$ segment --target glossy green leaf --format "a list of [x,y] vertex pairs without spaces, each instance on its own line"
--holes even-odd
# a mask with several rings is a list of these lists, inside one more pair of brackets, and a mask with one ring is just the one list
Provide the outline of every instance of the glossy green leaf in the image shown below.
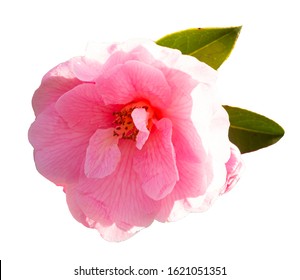
[[236,145],[240,149],[241,153],[245,153],[255,151],[262,148],[269,146],[275,143],[281,139],[284,135],[284,131],[282,127],[272,120],[266,117],[256,113],[240,108],[227,106],[223,106],[229,115],[230,125],[229,133],[229,137],[230,141]]
[[241,25],[237,27],[217,28],[195,28],[177,32],[168,35],[156,41],[157,45],[165,46],[171,48],[178,49],[184,54],[190,55],[195,57],[199,60],[209,65],[214,69],[218,69],[225,60],[227,59],[231,52],[239,35],[241,29]]

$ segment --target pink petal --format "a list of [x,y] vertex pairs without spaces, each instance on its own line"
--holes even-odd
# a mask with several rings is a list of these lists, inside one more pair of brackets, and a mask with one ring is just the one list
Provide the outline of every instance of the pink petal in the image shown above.
[[[161,211],[158,213],[157,220],[164,222],[167,221],[176,221],[182,218],[191,212],[202,212],[208,209],[215,200],[219,197],[220,191],[223,187],[225,168],[221,165],[208,160],[208,164],[206,165],[193,164],[193,163],[178,162],[178,169],[183,172],[179,174],[180,180],[176,185],[172,193],[163,200],[161,201],[162,203]],[[183,180],[180,179],[183,173]]]
[[202,140],[199,135],[192,122],[193,121],[187,120],[184,121],[180,120],[173,121],[173,132],[172,141],[176,152],[176,156],[178,159],[196,163],[203,163],[207,157],[207,151],[203,148]]
[[213,175],[207,187],[206,192],[202,195],[197,197],[187,198],[185,202],[185,207],[188,211],[193,212],[202,212],[207,210],[219,196],[224,187],[224,184],[226,180],[226,171],[225,164],[223,164],[219,161],[217,160],[211,159],[211,174]]
[[134,109],[131,115],[135,126],[139,131],[137,135],[136,142],[136,146],[140,151],[148,138],[150,133],[147,127],[148,121],[148,117],[149,113],[147,113],[145,109],[141,108],[137,108],[135,109]]
[[[186,73],[178,70],[164,67],[159,67],[164,74],[168,83],[171,88],[172,97],[171,102],[168,107],[167,111],[174,115],[176,113],[175,109],[180,111],[178,113],[183,117],[191,114],[192,104],[186,107],[186,100],[183,99],[189,97],[191,100],[191,93],[198,84],[199,82]],[[182,100],[184,102],[182,105]],[[184,113],[184,115],[181,114]]]
[[193,101],[190,92],[193,88],[191,86],[187,85],[186,86],[182,85],[182,88],[187,90],[183,92],[179,89],[176,89],[175,85],[171,87],[172,93],[172,98],[168,106],[163,110],[163,114],[164,116],[173,120],[174,118],[174,122],[190,120],[193,105]]
[[120,160],[121,155],[120,151],[118,147],[118,138],[113,136],[114,128],[109,128],[107,129],[98,129],[90,139],[88,148],[87,149],[85,164],[84,168],[86,176],[89,178],[103,178],[109,175],[114,172]]
[[38,115],[35,121],[31,126],[29,130],[29,140],[35,150],[34,154],[36,166],[39,172],[44,176],[58,185],[64,185],[68,183],[76,181],[82,173],[82,166],[88,141],[91,135],[82,133],[76,132],[69,128],[67,124],[57,113],[53,105]]
[[[99,221],[101,222],[102,226],[107,227],[113,224],[109,216],[109,212],[105,204],[96,198],[93,193],[79,190],[79,185],[80,187],[83,183],[82,179],[79,184],[69,185],[66,189],[66,194],[68,206],[74,218],[87,227],[94,228]],[[90,180],[92,179],[86,179],[83,181]]]
[[[216,106],[218,107],[214,108],[211,122],[210,127],[210,143],[209,141],[211,155],[216,159],[218,158],[219,159],[224,162],[227,162],[230,156],[230,148],[231,144],[228,137],[228,131],[230,124],[228,115],[225,109],[221,106]],[[222,141],[219,140],[222,139]]]
[[96,61],[100,64],[102,65],[111,57],[113,53],[116,48],[116,44],[106,43],[100,42],[102,43],[96,42],[89,42],[86,47],[86,50],[85,57],[90,60]]
[[[185,76],[186,74],[176,73],[180,71],[173,70],[174,74],[170,74],[172,82],[168,80],[171,86],[173,96],[169,106],[163,110],[163,116],[172,120],[173,130],[172,141],[176,152],[176,156],[182,160],[197,162],[201,162],[206,156],[207,152],[204,148],[199,133],[196,129],[193,122],[191,120],[191,115],[193,104],[193,101],[191,96],[191,92],[194,88],[195,84],[191,78]],[[201,110],[198,103],[193,105],[196,106],[195,111]],[[179,86],[180,82],[182,78],[181,87]],[[195,123],[200,120],[195,119]],[[179,81],[178,85],[175,84]]]
[[112,70],[105,73],[97,79],[96,84],[103,99],[106,104],[126,104],[135,100],[144,99],[149,100],[153,106],[160,108],[165,107],[170,100],[171,94],[170,88],[162,72],[153,67],[138,61],[129,61],[122,65],[115,66]]
[[[147,64],[152,65],[155,61],[153,57],[143,45],[142,47],[139,43],[132,41],[129,42],[131,43],[127,42],[119,44],[115,44],[110,46],[109,50],[111,53],[110,57],[107,60],[103,66],[102,70],[103,72],[104,73],[108,71],[114,67],[114,66],[123,64],[127,62],[128,61],[140,61]],[[98,55],[95,56],[98,57]]]
[[70,65],[71,61],[69,61],[60,64],[48,72],[43,78],[40,86],[35,92],[32,101],[32,105],[36,116],[37,115],[47,108],[50,105],[57,101],[58,98],[66,92],[70,90],[75,87],[81,83],[70,70]]
[[212,179],[213,173],[211,164],[208,159],[203,159],[203,163],[198,163],[190,162],[182,160],[176,160],[180,180],[176,184],[172,192],[161,201],[162,206],[158,214],[157,219],[162,222],[169,221],[174,221],[179,219],[186,215],[189,211],[189,204],[186,203],[186,198],[197,197],[203,195],[206,191]]
[[[111,221],[107,215],[108,211],[103,207],[104,206],[93,199],[89,197],[78,201],[78,197],[80,197],[76,191],[74,191],[74,187],[66,189],[66,194],[68,206],[71,213],[74,218],[85,226],[91,228],[97,229],[100,234],[105,240],[117,242],[125,240],[129,238],[142,228],[138,227],[131,227],[126,230],[119,228],[116,224]],[[93,212],[97,212],[94,214],[97,216],[91,216],[97,220],[101,217],[101,223],[100,223],[85,215],[81,208],[90,210],[85,211],[89,213]],[[96,205],[97,204],[97,209],[90,209]]]
[[98,61],[84,57],[76,57],[70,61],[70,67],[72,71],[77,78],[82,81],[87,81],[85,82],[93,81],[98,77],[101,72],[101,65]]
[[56,103],[56,108],[59,114],[68,122],[69,126],[77,130],[82,131],[90,131],[94,132],[97,128],[106,128],[111,127],[114,120],[113,112],[119,110],[119,107],[110,105],[105,107],[101,98],[96,91],[94,84],[83,84],[71,90],[63,95]]
[[78,206],[77,197],[77,192],[73,190],[75,189],[74,186],[70,185],[69,184],[67,188],[64,188],[64,190],[66,194],[66,200],[70,211],[72,215],[76,220],[84,225],[84,226],[89,227],[89,223],[87,221],[86,216],[79,205]]
[[197,81],[202,91],[205,91],[210,88],[215,84],[217,76],[217,71],[212,68],[206,64],[200,61],[194,57],[189,55],[181,55],[180,57],[179,55],[177,60],[170,61],[170,64],[165,64],[171,68],[179,70],[186,73],[191,76],[191,78]]
[[103,66],[102,71],[103,75],[104,74],[112,70],[115,66],[122,65],[128,61],[133,60],[137,60],[131,53],[127,53],[122,51],[118,49],[118,45],[114,45],[116,46],[116,49],[114,49],[111,55],[107,60]]
[[160,66],[162,61],[164,66],[168,69],[174,69],[186,73],[191,76],[191,78],[199,82],[199,84],[202,90],[205,90],[215,84],[216,79],[217,75],[217,71],[213,69],[208,65],[189,55],[182,55],[181,52],[176,49],[173,49],[159,46],[152,41],[141,41],[136,44],[142,45],[152,56],[159,64]]
[[99,223],[96,223],[94,227],[97,229],[100,234],[105,240],[110,241],[118,242],[126,240],[131,237],[135,234],[140,230],[143,228],[137,227],[133,227],[129,230],[125,231],[124,230],[119,228],[116,224],[113,224],[109,226],[104,226]]
[[171,192],[174,186],[179,179],[178,173],[176,165],[175,152],[172,143],[172,124],[170,120],[166,119],[162,119],[155,124],[157,130],[150,134],[150,136],[147,142],[144,146],[142,150],[137,153],[134,159],[134,169],[139,175],[142,181],[142,188],[148,196],[155,200],[160,200]]
[[224,163],[229,160],[230,152],[230,143],[228,137],[229,122],[229,118],[227,113],[224,108],[220,105],[213,93],[214,92],[202,92],[198,86],[194,92],[193,90],[193,98],[195,106],[193,108],[192,115],[192,119],[195,126],[200,136],[202,143],[202,145],[207,152],[216,160],[220,160],[220,162]]
[[241,172],[243,165],[240,152],[238,148],[233,144],[231,144],[231,149],[230,147],[231,155],[229,159],[226,164],[227,176],[225,187],[223,191],[222,190],[222,194],[227,192],[231,190],[236,184],[239,180]]
[[[78,213],[83,212],[91,227],[101,227],[101,234],[104,234],[105,229],[110,230],[108,227],[114,223],[116,224],[117,228],[127,232],[133,227],[146,227],[151,224],[158,210],[159,204],[148,197],[143,191],[141,187],[141,181],[137,175],[133,170],[133,158],[137,150],[133,141],[125,140],[119,140],[119,146],[121,153],[121,159],[114,172],[110,175],[100,179],[92,179],[84,178],[70,191],[73,193],[68,202],[71,206],[70,210]],[[74,217],[79,215],[77,213],[73,213]],[[73,205],[77,204],[79,209]]]

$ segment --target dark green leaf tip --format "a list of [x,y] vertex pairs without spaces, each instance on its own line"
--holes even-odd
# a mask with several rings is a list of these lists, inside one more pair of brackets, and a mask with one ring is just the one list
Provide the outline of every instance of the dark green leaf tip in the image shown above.
[[284,129],[278,124],[272,120],[262,115],[243,109],[235,107],[224,105],[224,107],[227,112],[229,116],[230,125],[229,132],[229,137],[230,141],[236,145],[240,149],[241,153],[246,153],[258,150],[269,146],[274,144],[280,140],[284,135]]

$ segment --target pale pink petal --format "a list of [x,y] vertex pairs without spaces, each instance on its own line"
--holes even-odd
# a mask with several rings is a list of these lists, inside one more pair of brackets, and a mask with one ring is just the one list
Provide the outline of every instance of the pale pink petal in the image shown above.
[[197,197],[187,198],[185,203],[185,207],[188,211],[193,212],[201,212],[205,211],[209,208],[211,207],[211,206],[219,196],[224,187],[224,185],[226,181],[226,169],[225,164],[217,160],[211,159],[211,164],[212,170],[211,168],[212,179],[207,187],[206,192],[202,195]]
[[224,163],[228,161],[230,154],[230,142],[228,138],[228,131],[230,123],[228,115],[224,108],[220,105],[215,96],[213,92],[202,92],[200,87],[196,87],[192,94],[193,98],[194,104],[192,112],[192,120],[197,130],[201,139],[202,145],[204,148],[214,159],[219,160]]
[[129,48],[127,43],[121,43],[123,44],[118,44],[112,45],[111,50],[111,54],[103,66],[102,71],[104,73],[108,71],[117,65],[121,65],[126,63],[128,61],[140,61],[149,65],[152,65],[155,61],[153,57],[143,46],[137,45],[133,45]]
[[178,50],[160,46],[151,40],[143,39],[145,40],[137,40],[139,41],[132,40],[123,44],[122,44],[118,47],[125,51],[126,51],[134,49],[138,46],[143,48],[145,53],[149,53],[155,61],[155,66],[158,67],[162,65],[168,66],[166,67],[173,70],[174,66],[174,65],[182,55],[182,53]]
[[171,119],[177,122],[179,120],[185,121],[186,120],[190,120],[193,105],[193,101],[191,95],[191,93],[195,87],[195,83],[191,79],[190,77],[186,77],[186,74],[179,74],[178,75],[179,71],[169,70],[170,73],[166,74],[167,76],[168,82],[170,86],[172,94],[172,97],[168,106],[164,108],[162,112],[163,116]]
[[[168,113],[174,114],[176,113],[175,109],[179,109],[178,115],[182,118],[191,115],[192,105],[187,108],[185,102],[182,105],[181,101],[184,101],[183,97],[191,97],[192,92],[198,84],[199,82],[186,73],[176,69],[170,69],[164,66],[165,67],[159,67],[164,74],[169,85],[171,89],[172,97],[171,101],[165,113],[170,112]],[[188,111],[185,109],[189,109]]]
[[239,181],[242,168],[243,168],[243,163],[242,161],[240,152],[238,148],[233,144],[231,144],[231,154],[230,158],[226,164],[227,174],[226,182],[224,190],[223,189],[222,194],[227,192],[231,190],[236,184]]
[[[227,162],[230,156],[230,148],[231,144],[228,137],[228,132],[230,124],[228,115],[225,109],[221,105],[214,108],[210,126],[210,152],[213,158],[218,159],[224,162]],[[222,139],[222,141],[219,140]]]
[[[68,206],[70,211],[72,215],[76,220],[84,225],[84,226],[97,229],[100,234],[105,240],[117,242],[125,240],[129,238],[135,234],[135,233],[140,230],[144,227],[133,227],[133,226],[126,230],[120,228],[110,220],[107,214],[108,212],[102,205],[90,197],[78,201],[77,197],[80,197],[73,187],[66,189],[66,194]],[[88,213],[95,212],[92,208],[97,205],[95,216],[92,217],[97,220],[101,220],[101,223],[97,222],[90,217],[85,215],[81,208],[86,209]]]
[[94,42],[96,41],[87,43],[85,57],[88,59],[97,61],[100,65],[103,65],[112,55],[115,50],[117,45],[115,44],[99,42]]
[[69,126],[77,130],[82,131],[90,131],[94,132],[97,128],[106,128],[111,127],[114,120],[113,112],[118,111],[120,107],[111,105],[105,106],[101,98],[96,91],[94,84],[88,83],[90,84],[83,84],[71,90],[58,99],[55,106],[59,114],[67,121]]
[[87,227],[94,228],[98,222],[101,222],[102,226],[106,227],[110,226],[114,223],[109,216],[109,210],[105,204],[101,201],[97,199],[93,193],[79,190],[79,186],[83,183],[76,184],[70,185],[66,189],[66,194],[68,206],[74,218]]
[[116,66],[110,71],[106,72],[97,79],[96,84],[103,99],[106,104],[126,104],[136,100],[146,99],[151,102],[152,105],[158,108],[165,107],[170,102],[171,94],[170,88],[162,72],[153,67],[138,61],[129,61],[124,64]]
[[162,222],[169,221],[174,221],[179,219],[185,216],[190,210],[189,204],[186,210],[187,205],[186,198],[199,197],[206,193],[207,188],[212,180],[213,173],[211,164],[208,158],[203,158],[201,163],[196,163],[177,159],[176,164],[178,169],[179,175],[180,180],[176,184],[172,192],[161,201],[161,207],[160,211],[157,216],[156,219]]
[[208,153],[203,146],[202,141],[198,133],[193,124],[189,119],[184,122],[182,120],[174,121],[173,119],[173,131],[172,142],[176,152],[176,157],[181,160],[198,163],[202,163],[206,158]]
[[[196,118],[194,123],[191,120],[191,115],[193,104],[192,98],[190,94],[194,87],[194,82],[190,78],[186,77],[186,81],[181,88],[186,91],[181,91],[180,87],[176,88],[176,79],[171,82],[172,88],[172,92],[177,92],[173,96],[169,106],[164,109],[162,113],[164,117],[168,118],[172,120],[173,128],[173,133],[172,138],[173,144],[175,148],[177,157],[180,156],[180,158],[188,161],[201,162],[201,159],[206,157],[207,152],[202,144],[202,140],[199,134],[194,125],[195,122],[200,122]],[[173,78],[177,77],[180,81],[180,75],[175,73],[172,76]],[[201,110],[201,107],[198,108],[196,107],[195,111]],[[193,105],[198,107],[198,103]]]
[[120,151],[118,147],[118,143],[119,139],[113,135],[114,128],[110,128],[106,129],[98,129],[90,139],[88,148],[87,149],[86,158],[84,167],[85,173],[88,178],[103,178],[109,175],[114,172],[120,160],[121,155]]
[[158,63],[157,67],[160,67],[162,61],[164,65],[170,69],[175,69],[185,73],[191,76],[194,80],[198,81],[200,85],[202,90],[206,90],[210,87],[215,84],[217,75],[217,71],[212,68],[206,64],[193,57],[189,55],[182,55],[180,51],[176,49],[166,48],[168,47],[162,47],[156,44],[152,41],[143,40],[139,42],[139,45],[143,46],[153,57]]
[[68,185],[68,187],[64,188],[64,190],[66,194],[66,200],[70,211],[72,215],[76,220],[84,225],[84,226],[89,227],[90,227],[89,223],[87,222],[87,218],[86,216],[79,205],[77,201],[77,193],[72,186],[73,185]]
[[70,66],[72,62],[73,59],[77,59],[75,58],[71,58],[70,60],[63,62],[54,67],[43,76],[42,81],[43,82],[52,77],[63,77],[67,79],[71,79],[76,78],[76,77],[72,71],[71,72]]
[[71,72],[70,68],[70,64],[72,60],[71,60],[64,63],[62,63],[55,67],[46,74],[43,78],[40,86],[35,92],[32,101],[32,105],[36,116],[37,115],[47,108],[50,105],[57,101],[57,99],[65,93],[78,85],[83,83],[77,79],[75,75]]
[[[77,194],[72,196],[77,201],[68,201],[69,204],[76,203],[89,221],[91,227],[105,227],[109,230],[107,227],[115,223],[118,229],[122,229],[123,231],[127,231],[134,227],[147,227],[152,223],[159,208],[159,202],[154,201],[145,194],[141,187],[141,181],[133,169],[133,159],[137,150],[133,141],[125,140],[120,139],[119,146],[121,153],[121,159],[116,169],[111,175],[101,179],[92,179],[84,178],[71,190]],[[73,204],[70,210],[79,211]],[[104,228],[101,232],[103,235]],[[73,215],[76,216],[75,212]]]
[[58,185],[64,185],[77,180],[82,172],[82,165],[84,158],[90,135],[76,132],[69,128],[67,124],[57,113],[52,105],[38,115],[35,121],[31,126],[29,130],[29,141],[35,149],[34,154],[36,166],[39,172],[44,176]]
[[186,211],[193,212],[201,212],[207,210],[218,197],[225,190],[226,174],[227,173],[227,182],[229,179],[227,171],[225,167],[226,162],[229,160],[230,152],[230,143],[228,137],[229,120],[226,111],[216,101],[212,95],[202,93],[197,97],[201,97],[202,102],[198,102],[199,110],[197,113],[197,118],[194,123],[196,124],[207,156],[207,161],[206,166],[211,166],[211,179],[208,183],[206,192],[202,195],[197,197],[188,197],[183,201]]
[[119,228],[116,224],[112,224],[112,225],[106,227],[99,223],[96,223],[94,227],[95,227],[103,238],[108,241],[118,242],[126,240],[131,237],[143,228],[144,227],[133,227],[130,229],[126,231],[123,231],[125,230]]
[[203,92],[208,90],[215,85],[215,84],[217,77],[217,71],[212,68],[206,64],[200,61],[194,57],[189,55],[183,55],[179,57],[179,59],[173,64],[172,68],[178,69],[190,75],[191,77],[199,82],[199,84],[198,84]]
[[134,159],[134,169],[138,174],[142,181],[142,188],[148,196],[155,200],[160,200],[170,193],[179,179],[178,172],[176,165],[176,161],[174,148],[172,144],[172,124],[170,120],[166,119],[162,119],[155,124],[157,130],[153,132],[152,131],[148,140],[141,151],[138,151]]
[[89,82],[89,81],[93,81],[98,77],[101,72],[101,69],[102,65],[96,60],[90,59],[86,57],[77,57],[73,59],[72,59],[70,63],[70,68],[74,74],[79,80]]
[[138,108],[134,109],[131,115],[135,126],[139,131],[137,135],[136,142],[136,147],[141,150],[148,138],[150,133],[147,127],[149,113],[147,113],[145,109],[141,108]]
[[[119,43],[113,45],[114,48],[113,49],[114,52],[122,52],[131,54],[135,54],[140,55],[138,54],[142,53],[142,55],[147,55],[147,53],[151,54],[152,56],[152,53],[148,51],[147,46],[147,44],[154,44],[156,45],[153,41],[148,39],[139,38],[137,39],[131,39],[123,42],[119,42]],[[139,55],[137,60],[143,60],[144,58],[143,56],[141,57],[139,57]]]
[[115,52],[113,51],[112,53],[105,63],[102,68],[102,75],[112,70],[114,67],[119,65],[120,66],[124,64],[126,62],[130,60],[131,60],[131,55],[128,53],[127,53],[120,51]]

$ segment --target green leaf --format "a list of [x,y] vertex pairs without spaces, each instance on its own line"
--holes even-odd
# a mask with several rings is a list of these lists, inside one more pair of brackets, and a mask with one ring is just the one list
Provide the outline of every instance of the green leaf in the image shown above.
[[230,141],[236,145],[240,149],[241,153],[246,153],[254,151],[274,144],[282,138],[284,134],[284,131],[282,127],[272,120],[266,117],[256,113],[243,109],[235,107],[227,106],[223,106],[229,115],[230,124],[229,133],[229,137]]
[[184,54],[190,55],[195,57],[199,60],[209,65],[214,69],[218,69],[221,65],[228,57],[233,49],[242,27],[238,26],[239,27],[215,28],[195,28],[189,29],[182,31],[177,32],[167,35],[160,39],[156,41],[157,44],[163,46],[180,50]]

